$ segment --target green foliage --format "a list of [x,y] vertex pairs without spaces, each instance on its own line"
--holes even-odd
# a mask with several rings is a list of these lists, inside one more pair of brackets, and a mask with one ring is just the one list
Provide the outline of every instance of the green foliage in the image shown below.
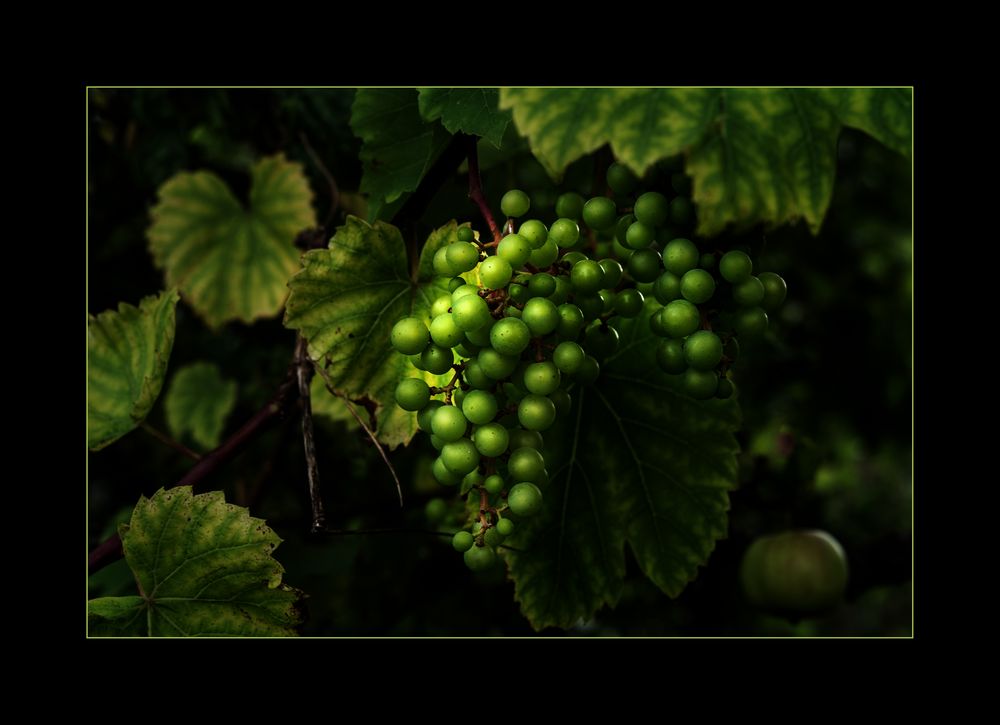
[[696,402],[678,393],[675,381],[655,371],[655,338],[649,333],[648,310],[639,319],[621,322],[623,344],[603,369],[599,385],[579,391],[567,427],[546,434],[551,483],[544,489],[545,513],[520,524],[510,541],[514,550],[504,550],[521,608],[536,629],[553,626],[566,628],[591,617],[604,605],[615,606],[621,593],[625,569],[624,547],[627,542],[645,574],[665,593],[677,597],[726,532],[727,492],[736,487],[736,444],[733,434],[739,426],[739,409],[733,401]]
[[447,131],[453,134],[460,131],[468,134],[481,136],[500,149],[505,130],[510,122],[510,112],[497,110],[499,91],[495,88],[422,88],[419,92],[419,107],[421,115],[427,122],[440,119]]
[[88,605],[88,630],[91,636],[292,636],[302,620],[298,607],[302,593],[282,583],[283,567],[270,555],[282,540],[260,519],[250,517],[247,510],[227,503],[220,491],[194,496],[190,486],[159,491],[150,498],[141,497],[128,524],[120,527],[125,558],[134,575],[140,595],[94,599]]
[[776,225],[804,218],[816,233],[831,199],[836,159],[836,144],[842,124],[861,127],[894,148],[906,152],[910,136],[909,91],[898,89],[546,89],[502,88],[500,107],[512,109],[516,125],[529,140],[534,153],[556,179],[573,161],[609,142],[617,158],[641,175],[657,161],[682,153],[687,155],[687,171],[694,179],[693,200],[698,208],[698,233],[707,236],[718,234],[730,223],[742,228],[760,222]]
[[450,136],[439,123],[427,124],[421,116],[418,91],[410,89],[358,89],[352,109],[351,128],[364,141],[360,154],[364,169],[360,190],[369,195],[369,219],[378,219],[386,204],[396,201],[403,193],[414,191],[425,174],[449,140]]
[[158,295],[144,298],[138,308],[125,303],[120,304],[117,312],[110,310],[88,318],[88,447],[92,450],[103,448],[132,430],[144,420],[158,397],[163,384],[175,334],[175,311],[178,298],[176,290],[170,289]]
[[153,222],[148,231],[151,251],[158,266],[166,272],[168,284],[178,287],[183,297],[211,327],[216,328],[228,321],[237,320],[249,323],[260,317],[273,316],[279,312],[287,293],[286,281],[297,267],[298,253],[293,243],[299,232],[316,224],[311,204],[312,193],[300,166],[279,155],[260,160],[253,168],[248,209],[244,206],[218,176],[210,172],[180,173],[168,180],[159,190],[159,202],[152,212]]
[[[454,221],[432,233],[425,244],[415,276],[410,276],[405,242],[397,229],[380,221],[372,225],[351,216],[330,241],[329,249],[311,251],[303,256],[303,269],[290,280],[291,293],[286,307],[285,326],[301,332],[308,342],[309,357],[324,366],[337,391],[353,399],[369,399],[377,406],[378,439],[390,447],[409,441],[416,430],[416,415],[396,408],[393,394],[401,378],[409,377],[407,359],[393,350],[390,341],[391,328],[401,317],[412,316],[428,321],[431,304],[439,296],[448,294],[447,284],[434,281],[433,257],[438,248],[457,241],[458,226]],[[449,376],[423,375],[429,385],[445,385]],[[323,402],[320,409],[326,409],[330,403]]]
[[171,432],[176,437],[188,436],[205,450],[218,446],[225,421],[236,402],[237,382],[224,379],[216,365],[206,362],[198,362],[178,369],[171,382],[165,398],[165,407],[167,422]]

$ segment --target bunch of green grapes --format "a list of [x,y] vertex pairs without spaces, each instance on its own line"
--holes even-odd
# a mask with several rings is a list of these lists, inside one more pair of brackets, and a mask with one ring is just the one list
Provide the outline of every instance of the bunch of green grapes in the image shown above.
[[[717,311],[702,307],[715,297],[716,285],[708,259],[688,239],[673,239],[659,250],[667,216],[690,215],[691,209],[650,191],[631,201],[627,196],[637,181],[626,168],[615,164],[608,171],[608,182],[617,199],[563,194],[556,203],[557,219],[548,226],[539,219],[522,220],[531,207],[526,193],[515,189],[503,195],[504,235],[498,240],[482,241],[470,227],[459,228],[457,241],[439,249],[432,260],[436,274],[449,279],[450,293],[432,302],[429,327],[416,316],[399,320],[392,329],[391,344],[419,370],[452,377],[448,386],[431,387],[421,378],[404,378],[394,393],[399,407],[417,413],[417,422],[439,454],[431,468],[442,486],[462,486],[476,503],[469,526],[453,536],[453,544],[473,570],[489,568],[495,560],[495,549],[514,531],[518,520],[539,511],[548,475],[543,455],[544,433],[571,407],[574,388],[593,384],[599,378],[601,362],[618,351],[617,320],[638,317],[650,292],[663,306],[650,321],[654,331],[665,336],[656,354],[666,372],[684,375],[683,389],[696,398],[731,395],[723,386],[737,333],[760,332],[762,307],[777,299],[769,278],[753,276],[726,256],[719,263],[724,278],[740,290],[756,283],[763,291],[759,298],[747,290],[738,294],[733,334],[722,337],[710,328]],[[468,283],[463,274],[479,281]]]

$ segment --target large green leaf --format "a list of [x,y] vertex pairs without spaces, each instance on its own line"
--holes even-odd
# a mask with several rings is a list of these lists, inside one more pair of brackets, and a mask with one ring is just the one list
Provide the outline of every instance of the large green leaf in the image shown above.
[[674,380],[658,371],[648,321],[651,302],[644,316],[621,325],[622,347],[604,367],[597,386],[574,390],[574,407],[563,428],[546,435],[546,458],[552,471],[551,482],[544,489],[544,512],[523,522],[509,541],[514,549],[501,550],[508,561],[520,607],[536,629],[553,626],[566,628],[591,617],[602,605],[614,605],[620,596],[625,568],[624,547],[627,540],[643,572],[666,594],[676,597],[695,576],[727,529],[728,491],[736,487],[737,445],[733,435],[739,424],[739,410],[734,401],[697,402],[676,392]]
[[354,132],[363,142],[360,154],[364,167],[360,190],[369,195],[369,219],[377,219],[384,206],[398,199],[404,192],[413,192],[451,137],[439,122],[428,123],[421,116],[418,104],[418,93],[415,89],[363,88],[358,90],[352,107],[351,126]]
[[[417,316],[429,324],[429,309],[435,298],[448,294],[447,280],[435,280],[432,264],[433,254],[443,245],[456,241],[459,226],[453,221],[432,233],[423,249],[414,277],[410,273],[405,243],[397,228],[379,221],[372,225],[352,216],[337,230],[327,249],[308,252],[303,257],[304,268],[290,280],[291,293],[286,307],[285,326],[300,331],[307,341],[310,358],[323,363],[337,391],[353,399],[370,399],[377,407],[378,439],[390,447],[409,441],[416,431],[416,415],[399,409],[394,400],[394,391],[401,378],[421,375],[405,358],[391,347],[390,335],[393,325],[404,316]],[[451,377],[423,374],[429,385],[445,385]]]
[[218,446],[225,420],[235,405],[237,386],[234,381],[224,379],[216,365],[208,362],[197,362],[181,368],[174,375],[165,398],[165,409],[167,422],[172,434],[178,438],[188,436],[204,449],[212,449]]
[[143,299],[138,308],[125,303],[120,304],[117,312],[109,310],[88,319],[88,447],[92,450],[103,448],[132,430],[143,421],[155,402],[162,387],[175,335],[175,314],[178,295],[174,288],[160,294]]
[[420,88],[419,93],[419,110],[424,119],[431,121],[440,119],[445,128],[452,134],[462,132],[483,137],[499,148],[506,128],[510,121],[510,112],[497,109],[499,93],[497,88]]
[[119,527],[125,558],[136,579],[140,595],[91,600],[88,610],[88,630],[94,636],[294,636],[302,618],[298,606],[303,593],[282,583],[283,568],[271,555],[281,540],[261,519],[251,517],[247,509],[226,503],[221,491],[194,495],[190,486],[167,490],[161,489],[149,499],[142,497],[133,512],[130,523]]
[[212,328],[232,320],[247,322],[278,314],[287,293],[286,281],[297,270],[299,253],[293,243],[299,232],[316,224],[311,204],[312,194],[300,164],[288,161],[279,155],[260,160],[253,168],[248,209],[243,206],[221,179],[209,172],[180,173],[165,182],[159,191],[159,201],[152,211],[152,224],[148,231],[151,250],[157,265],[164,270],[169,284],[177,286],[185,299]]
[[500,108],[511,108],[516,126],[529,140],[534,154],[557,179],[569,163],[608,143],[618,159],[641,174],[659,160],[683,152],[687,157],[687,171],[693,178],[693,198],[698,210],[698,233],[707,236],[719,233],[729,224],[745,227],[761,222],[776,225],[802,218],[817,232],[830,201],[836,164],[836,142],[843,124],[860,127],[897,150],[908,151],[911,136],[910,93],[900,89],[635,89],[543,89],[501,88]]

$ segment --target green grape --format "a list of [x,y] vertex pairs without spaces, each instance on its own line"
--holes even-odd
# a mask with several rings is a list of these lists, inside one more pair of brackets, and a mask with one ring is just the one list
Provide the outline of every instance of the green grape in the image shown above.
[[457,301],[453,306],[452,310],[453,322],[464,332],[479,329],[490,324],[492,320],[489,308],[485,300],[477,295],[466,295]]
[[544,444],[543,436],[540,432],[527,430],[519,427],[517,427],[509,431],[509,443],[508,448],[512,451],[523,447],[532,448],[541,451]]
[[511,306],[504,309],[504,317],[511,317],[519,319],[522,317],[522,312],[520,309]]
[[705,330],[700,330],[691,334],[684,343],[684,357],[690,367],[701,370],[710,370],[716,367],[721,360],[723,353],[723,347],[720,338],[713,332]]
[[461,484],[466,491],[473,487],[482,485],[485,480],[485,476],[481,473],[477,469],[465,475]]
[[557,389],[561,381],[560,371],[554,363],[549,361],[531,363],[524,372],[524,386],[529,392],[541,395],[549,395]]
[[484,348],[490,346],[490,334],[494,321],[491,319],[490,323],[484,327],[473,330],[465,331],[465,340],[471,345],[477,348]]
[[650,226],[640,221],[636,221],[629,226],[626,232],[625,243],[629,248],[637,250],[648,248],[655,239],[655,230]]
[[584,361],[575,375],[577,381],[584,386],[588,386],[594,383],[598,379],[600,371],[600,365],[597,359],[591,355],[587,355]]
[[482,372],[493,380],[501,380],[510,376],[516,368],[518,363],[518,357],[515,355],[504,355],[491,348],[484,348],[479,354],[477,358]]
[[659,309],[650,316],[649,323],[651,331],[656,335],[660,337],[668,337],[669,333],[664,322],[665,307]]
[[473,244],[465,242],[455,242],[447,246],[446,258],[454,274],[459,274],[469,271],[475,267],[479,261],[479,249]]
[[434,434],[446,442],[456,441],[464,436],[467,428],[467,419],[459,408],[452,405],[443,405],[435,410],[431,419],[431,429]]
[[474,431],[472,439],[477,449],[483,456],[494,457],[501,455],[507,448],[509,444],[509,432],[499,423],[492,422],[480,426]]
[[[433,319],[439,315],[447,313],[451,309],[452,301],[452,295],[448,294],[436,298],[431,307],[430,314],[431,319]],[[429,331],[428,333],[428,340],[429,338]]]
[[734,301],[742,307],[755,307],[761,303],[764,297],[765,293],[764,287],[757,277],[751,276],[732,286],[732,296]]
[[523,309],[522,320],[529,330],[532,337],[544,336],[554,331],[558,325],[560,318],[558,309],[552,301],[543,297],[538,297],[528,300]]
[[578,251],[571,251],[563,255],[561,261],[568,263],[571,267],[581,261],[588,259],[586,255]]
[[493,380],[483,372],[478,359],[470,359],[466,364],[464,375],[465,382],[474,389],[479,390],[485,390],[493,386]]
[[555,283],[555,288],[552,294],[547,297],[557,306],[564,304],[568,300],[569,296],[572,292],[572,287],[567,276],[560,276],[554,277]]
[[656,356],[657,362],[661,369],[670,374],[679,374],[684,372],[687,368],[687,363],[684,354],[684,346],[682,340],[672,339],[662,339],[657,343],[656,352]]
[[615,194],[629,194],[633,192],[638,184],[638,179],[629,168],[617,162],[610,164],[606,173],[606,180],[608,185]]
[[599,360],[604,359],[614,354],[618,350],[620,336],[618,332],[615,328],[608,325],[601,324],[590,327],[585,334],[584,345],[585,349]]
[[652,249],[643,249],[635,252],[628,261],[628,270],[633,279],[639,282],[652,282],[664,271],[660,254],[656,251]]
[[452,302],[453,304],[463,297],[470,295],[478,295],[479,289],[474,285],[468,284],[464,284],[452,291]]
[[602,302],[601,315],[611,313],[613,309],[614,293],[608,289],[601,289],[598,294]]
[[667,271],[658,276],[654,283],[653,292],[654,296],[661,304],[665,305],[681,296],[681,278],[671,272]]
[[513,449],[507,463],[509,476],[515,481],[529,481],[534,482],[538,480],[545,468],[545,464],[543,456],[537,449],[529,447]]
[[537,273],[532,276],[528,283],[528,290],[532,297],[549,297],[556,289],[556,280],[552,275],[545,273]]
[[590,294],[586,295],[580,294],[576,294],[575,299],[577,305],[583,314],[585,319],[589,321],[598,318],[604,311],[604,299],[598,294]]
[[452,471],[447,467],[440,456],[432,463],[432,474],[439,483],[446,486],[457,486],[461,481],[463,476]]
[[534,394],[529,394],[524,397],[518,405],[517,413],[518,419],[523,427],[529,430],[537,430],[542,431],[548,429],[555,422],[556,410],[554,404],[546,397]]
[[585,318],[583,313],[577,305],[570,303],[565,303],[558,306],[558,310],[560,319],[556,329],[557,334],[560,338],[572,340],[576,339],[583,328],[585,324]]
[[583,220],[587,226],[596,231],[609,231],[614,227],[617,220],[617,209],[614,201],[606,197],[594,197],[587,201],[583,208],[582,213]]
[[490,569],[495,563],[496,559],[496,555],[492,549],[486,546],[481,547],[476,545],[464,552],[463,556],[465,563],[471,571],[482,571]]
[[550,238],[542,245],[539,248],[532,251],[529,257],[529,262],[537,268],[546,268],[553,264],[559,256],[559,248],[555,242]]
[[702,269],[692,269],[685,273],[680,281],[680,290],[683,297],[694,304],[703,304],[713,297],[715,289],[715,281],[711,274]]
[[560,247],[571,247],[575,245],[580,237],[580,231],[577,222],[569,218],[559,218],[550,226],[549,231],[548,240],[554,242]]
[[615,311],[624,318],[633,318],[639,315],[642,309],[644,302],[644,297],[642,293],[635,289],[624,289],[615,295],[613,306]]
[[464,339],[464,333],[462,328],[458,326],[452,313],[444,313],[436,317],[431,321],[430,330],[430,335],[435,345],[445,348],[452,348]]
[[548,230],[544,223],[537,219],[533,219],[524,222],[520,226],[517,233],[527,241],[532,249],[537,249],[545,243],[548,237]]
[[409,411],[418,411],[428,404],[430,397],[430,392],[427,383],[423,380],[415,378],[407,378],[400,381],[395,390],[395,399],[400,408]]
[[424,351],[430,340],[428,329],[420,319],[413,317],[400,319],[393,327],[390,334],[390,341],[393,348],[405,355],[415,355]]
[[[625,246],[628,228],[636,221],[636,217],[632,214],[625,214],[618,218],[615,224],[614,231],[614,240],[626,253],[631,254],[632,250]],[[615,248],[616,253],[620,250],[617,245]]]
[[752,272],[752,260],[745,252],[737,250],[732,250],[723,255],[719,263],[719,272],[724,279],[731,283],[736,284],[749,278]]
[[[442,449],[447,442],[432,433],[431,433],[430,437],[430,441],[433,447],[438,451],[442,450]],[[443,466],[443,462],[441,465]]]
[[686,225],[692,220],[692,206],[690,200],[684,196],[677,196],[670,203],[669,216],[672,222],[679,225]]
[[555,349],[553,353],[552,360],[555,366],[560,370],[567,373],[572,374],[579,370],[586,356],[584,349],[577,342],[567,341],[562,341]]
[[572,399],[568,392],[558,388],[548,395],[549,399],[552,401],[556,408],[557,414],[567,415],[570,412],[572,404]]
[[495,396],[484,390],[473,390],[466,394],[462,403],[462,411],[469,422],[478,425],[482,425],[492,421],[497,412],[498,406]]
[[461,409],[463,403],[467,392],[459,388],[453,391],[452,398],[452,404],[460,409]]
[[444,405],[443,401],[435,400],[430,400],[427,405],[422,408],[418,413],[417,418],[418,427],[425,432],[432,432],[431,423],[434,412],[440,407]]
[[489,494],[494,495],[498,494],[503,490],[504,482],[502,476],[495,474],[488,476],[484,482],[483,487]]
[[451,349],[432,344],[420,355],[421,368],[426,371],[436,375],[442,375],[449,371],[454,363],[454,356]]
[[701,370],[689,367],[684,373],[682,384],[684,390],[687,395],[698,400],[704,400],[714,397],[716,391],[718,386],[718,379],[716,374],[712,371]]
[[759,307],[739,309],[734,318],[734,326],[738,334],[745,338],[751,339],[758,338],[766,332],[769,320],[765,311]]
[[485,287],[489,289],[500,289],[506,286],[509,282],[513,274],[513,270],[510,264],[502,258],[494,255],[489,257],[480,264],[479,269],[479,273],[480,279]]
[[634,207],[634,212],[636,219],[645,223],[652,227],[657,227],[663,225],[666,221],[668,217],[669,207],[666,199],[662,194],[652,191],[643,194],[637,198]]
[[580,218],[584,204],[584,200],[582,196],[575,192],[568,192],[559,196],[556,202],[555,211],[557,216],[575,220]]
[[676,338],[686,337],[699,328],[701,320],[698,308],[687,300],[674,300],[664,307],[662,322],[665,329],[670,336]]
[[705,252],[707,253],[702,254],[699,260],[699,266],[703,269],[711,269],[715,267],[716,259],[713,253]]
[[424,510],[425,516],[431,525],[436,525],[440,523],[448,513],[448,505],[442,498],[433,498],[426,503]]
[[604,272],[603,287],[607,289],[612,289],[617,286],[623,276],[624,270],[620,262],[614,259],[608,258],[600,260],[599,264]]
[[501,211],[508,217],[520,217],[527,213],[530,208],[530,200],[527,194],[520,190],[515,189],[509,191],[504,194],[501,200]]
[[484,537],[484,542],[485,546],[495,549],[499,545],[500,545],[505,537],[497,530],[495,526],[493,526],[486,530]]
[[515,318],[505,318],[495,323],[491,330],[490,338],[493,349],[504,355],[517,356],[527,348],[531,338],[531,331],[524,322]]
[[438,276],[445,277],[450,277],[455,275],[450,264],[447,259],[447,247],[440,247],[435,253],[432,264],[435,272]]
[[787,293],[787,286],[785,280],[777,274],[772,272],[766,272],[759,275],[757,278],[764,287],[764,297],[760,304],[765,311],[774,311],[782,304],[786,297]]
[[497,254],[511,265],[512,268],[517,269],[523,266],[531,256],[532,250],[531,246],[527,240],[517,234],[510,234],[502,239],[497,248]]
[[715,395],[718,399],[727,399],[731,397],[734,391],[734,386],[726,377],[720,377]]
[[459,531],[453,536],[452,543],[453,548],[459,553],[463,553],[471,549],[474,544],[474,537],[469,531]]
[[459,440],[446,443],[441,451],[440,458],[448,469],[454,473],[464,476],[477,468],[480,460],[480,454],[473,442],[467,438],[460,438]]
[[498,533],[505,537],[509,537],[513,533],[515,526],[512,520],[508,519],[500,519],[495,526]]
[[667,270],[678,276],[682,276],[690,270],[696,268],[700,259],[700,255],[695,244],[686,238],[677,238],[667,244],[663,252],[664,265]]
[[507,291],[510,297],[515,303],[522,304],[526,302],[530,298],[530,294],[526,286],[518,284],[510,284]]
[[467,283],[462,277],[456,276],[449,280],[448,285],[449,292],[454,293],[457,289],[466,285]]
[[475,238],[475,234],[473,229],[469,227],[460,227],[457,232],[457,237],[460,242],[473,242]]
[[602,288],[604,281],[604,271],[598,262],[589,259],[579,262],[573,266],[570,275],[571,283],[576,291],[583,294],[595,294]]
[[535,484],[528,482],[521,482],[512,487],[508,493],[507,501],[510,509],[513,513],[519,516],[530,516],[534,514],[541,508],[542,502],[542,494],[539,488]]

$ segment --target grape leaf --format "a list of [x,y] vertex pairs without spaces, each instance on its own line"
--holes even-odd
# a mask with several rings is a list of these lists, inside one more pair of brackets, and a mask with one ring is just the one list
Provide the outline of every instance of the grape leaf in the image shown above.
[[132,430],[144,420],[155,402],[161,390],[174,340],[176,304],[179,298],[174,288],[157,295],[144,298],[138,308],[125,303],[120,304],[117,312],[110,310],[88,318],[88,447],[92,450],[101,449]]
[[224,380],[216,364],[199,362],[180,368],[174,375],[165,398],[165,411],[168,426],[174,436],[179,438],[190,435],[191,439],[204,449],[212,449],[218,446],[225,420],[235,404],[237,387],[235,381]]
[[734,401],[697,402],[676,392],[674,380],[658,371],[653,352],[655,347],[648,325],[649,312],[659,307],[651,302],[640,319],[622,322],[620,350],[604,364],[597,386],[573,389],[574,406],[564,428],[546,435],[546,459],[551,469],[550,483],[544,489],[544,511],[520,523],[509,541],[513,549],[503,549],[522,611],[537,630],[550,626],[566,628],[589,618],[604,605],[614,606],[621,592],[625,568],[624,546],[627,541],[644,573],[666,594],[676,597],[706,561],[717,540],[726,536],[728,491],[736,487],[738,447],[733,435],[739,424],[739,410]]
[[[434,253],[443,245],[457,241],[458,224],[453,221],[432,233],[424,246],[414,278],[410,276],[405,242],[396,227],[378,221],[373,225],[349,215],[346,224],[338,229],[327,249],[310,251],[303,256],[304,268],[289,281],[291,292],[286,308],[285,327],[299,331],[307,339],[309,358],[324,365],[337,391],[353,399],[366,397],[376,403],[377,437],[390,448],[409,441],[416,431],[416,414],[401,410],[395,403],[394,391],[401,378],[422,376],[430,385],[446,385],[452,375],[436,376],[416,370],[405,357],[390,347],[391,328],[404,316],[417,316],[429,324],[429,310],[435,298],[448,294],[447,279],[435,280],[432,263]],[[318,413],[329,407],[327,402],[318,402]]]
[[261,159],[253,168],[248,210],[215,174],[204,171],[177,174],[159,188],[159,203],[152,210],[152,224],[148,231],[151,252],[158,267],[165,270],[168,283],[177,286],[184,298],[211,327],[216,328],[228,321],[237,320],[249,323],[258,318],[272,316],[279,312],[287,293],[286,282],[297,268],[299,253],[294,244],[297,233],[316,224],[311,202],[312,194],[300,164],[286,161],[282,155]]
[[195,496],[190,486],[159,491],[150,498],[142,497],[134,510],[129,524],[122,524],[119,530],[126,560],[139,587],[139,596],[101,598],[88,602],[88,632],[93,636],[294,636],[301,621],[300,602],[303,593],[282,583],[283,567],[270,555],[282,540],[260,519],[251,517],[247,509],[226,503],[223,494],[217,491]]
[[729,223],[743,228],[760,222],[776,225],[802,218],[817,232],[830,201],[836,164],[836,142],[843,124],[859,126],[893,148],[904,151],[910,146],[910,92],[899,89],[651,89],[619,88],[587,89],[503,88],[500,93],[500,108],[510,108],[519,131],[528,138],[534,153],[554,178],[558,178],[569,163],[608,143],[617,158],[641,175],[657,161],[683,152],[687,157],[687,173],[693,177],[693,199],[698,209],[698,234],[709,236],[722,232]]
[[418,102],[421,115],[427,122],[440,119],[446,130],[453,134],[461,132],[480,136],[488,140],[495,148],[500,148],[504,132],[510,121],[511,116],[509,111],[502,111],[497,108],[499,93],[497,88],[420,88]]
[[385,205],[397,200],[404,192],[413,192],[451,138],[439,122],[428,123],[421,116],[418,104],[418,93],[415,89],[363,88],[357,91],[352,109],[350,124],[353,132],[364,141],[359,155],[364,165],[360,191],[369,195],[369,219],[377,219]]

